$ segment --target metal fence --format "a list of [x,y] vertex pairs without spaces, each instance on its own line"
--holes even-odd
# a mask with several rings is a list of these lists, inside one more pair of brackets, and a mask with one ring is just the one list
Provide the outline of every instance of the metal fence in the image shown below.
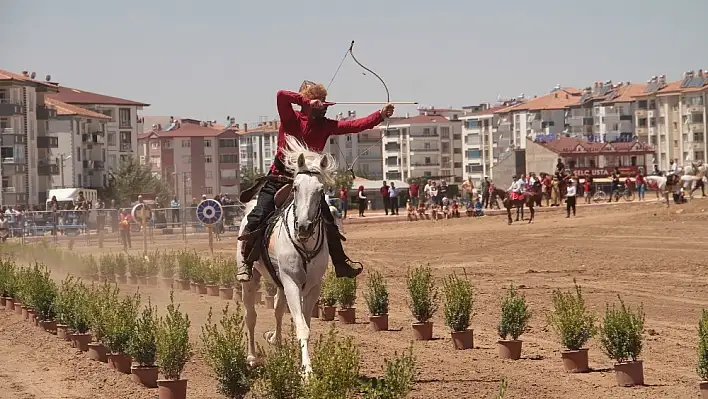
[[[121,211],[131,212],[131,208],[115,209],[68,210],[50,211],[30,211],[17,214],[9,212],[5,214],[9,236],[25,241],[44,240],[48,239],[57,242],[72,239],[75,243],[85,240],[87,244],[121,243],[120,229],[119,225]],[[151,208],[152,216],[146,225],[148,236],[153,243],[158,236],[186,240],[207,231],[205,225],[199,221],[196,215],[196,206],[175,208]],[[218,237],[222,235],[237,235],[245,207],[240,203],[230,205],[222,205],[223,214],[220,222],[213,226],[213,231]],[[130,233],[141,233],[142,225],[137,221],[131,221]]]

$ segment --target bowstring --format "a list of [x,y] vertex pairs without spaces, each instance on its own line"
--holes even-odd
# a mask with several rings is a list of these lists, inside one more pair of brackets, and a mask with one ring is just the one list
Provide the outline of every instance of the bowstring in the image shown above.
[[[335,144],[341,157],[344,161],[348,171],[350,171],[354,179],[355,177],[353,167],[354,162],[350,168],[346,157],[341,149],[339,145],[339,139],[336,137]],[[327,87],[327,91],[329,92],[329,89],[333,83],[344,62],[348,56],[350,52],[349,48],[345,53],[340,62],[338,66]]]

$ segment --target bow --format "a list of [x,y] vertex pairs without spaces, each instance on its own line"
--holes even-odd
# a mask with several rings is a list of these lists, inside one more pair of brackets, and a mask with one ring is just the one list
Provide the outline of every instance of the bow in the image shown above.
[[[353,40],[341,61],[327,87],[329,89],[347,57],[350,55],[354,62],[362,68],[376,77],[380,81],[384,88],[386,93],[386,104],[390,103],[390,93],[386,83],[378,74],[358,61],[353,52],[354,42]],[[337,139],[335,142],[341,155],[344,160],[348,170],[351,174],[353,179],[355,179],[355,175],[353,169],[354,165],[361,156],[368,151],[381,143],[385,135],[388,131],[390,122],[390,118],[386,118],[386,125],[384,131],[381,135],[380,139],[374,144],[361,153],[359,153],[350,166],[347,161],[346,158],[340,148]]]

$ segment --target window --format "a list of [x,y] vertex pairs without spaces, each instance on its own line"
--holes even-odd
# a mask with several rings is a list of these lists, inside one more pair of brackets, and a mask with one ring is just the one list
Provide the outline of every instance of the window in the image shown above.
[[426,165],[431,163],[431,158],[429,157],[425,157],[425,162],[424,162]]
[[205,155],[204,157],[205,163],[210,164],[208,163],[212,163],[212,156],[210,155]]
[[236,154],[221,154],[220,157],[220,163],[234,163],[234,164],[238,162]]
[[467,129],[477,128],[479,125],[479,121],[474,119],[472,119],[466,121],[465,125]]
[[206,179],[213,179],[213,172],[211,171],[206,171]]
[[107,144],[110,146],[115,146],[116,144],[116,137],[115,133],[108,133],[107,136]]
[[190,148],[191,146],[191,140],[189,139],[185,139],[181,140],[181,147],[184,148]]
[[112,154],[108,156],[109,169],[110,168],[115,168],[117,165],[117,156],[113,154]]
[[183,155],[182,158],[182,163],[185,164],[191,164],[191,156],[187,155]]
[[160,149],[160,143],[158,142],[152,142],[151,145],[151,149],[157,150],[155,149]]
[[185,189],[186,195],[190,195],[192,194],[192,190],[191,185],[187,185]]
[[99,112],[106,116],[110,117],[111,118],[111,122],[114,122],[115,120],[113,109],[102,109],[104,110],[100,110]]
[[77,181],[78,187],[82,187],[83,185],[82,180],[82,176],[81,174],[77,174]]
[[152,167],[156,168],[160,168],[161,164],[161,160],[160,156],[151,156],[150,159],[150,163]]
[[457,147],[453,148],[453,154],[461,154],[461,148]]
[[119,108],[119,127],[122,128],[130,128],[131,126],[131,110],[128,108]]
[[121,131],[120,134],[120,151],[131,151],[132,149],[132,139],[131,137],[132,135],[130,131]]
[[211,187],[205,187],[205,194],[210,195],[208,194],[213,194],[213,188]]
[[212,147],[212,140],[210,139],[205,139],[204,142],[204,146],[205,148],[209,148]]
[[234,179],[238,177],[238,173],[236,169],[222,169],[221,172],[221,178],[226,179]]
[[445,139],[449,139],[450,137],[450,128],[445,126],[444,126],[440,128],[440,130],[441,138]]
[[236,146],[236,140],[234,139],[220,139],[219,142],[219,147],[224,148],[235,148]]
[[462,163],[460,162],[455,162],[454,164],[454,168],[458,169],[462,168]]
[[171,149],[172,147],[172,140],[168,139],[166,140],[164,140],[162,144],[163,148],[167,149]]
[[82,160],[81,153],[81,149],[80,147],[76,147],[76,160],[79,162],[83,161]]

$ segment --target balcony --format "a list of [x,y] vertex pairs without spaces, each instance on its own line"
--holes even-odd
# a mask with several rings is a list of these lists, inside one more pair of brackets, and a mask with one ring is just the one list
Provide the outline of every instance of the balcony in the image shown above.
[[693,105],[684,104],[686,114],[699,113],[703,113],[704,109],[705,111],[705,106],[701,104],[691,104]]
[[4,157],[0,159],[3,165],[21,164],[25,164],[25,159],[20,157]]
[[385,145],[385,151],[388,152],[399,152],[401,147],[398,145],[392,144],[389,144]]
[[46,176],[59,175],[59,166],[56,164],[44,164],[40,163],[38,166],[38,175],[42,176]]
[[24,136],[25,134],[24,130],[23,129],[15,128],[4,128],[0,129],[0,134],[7,135],[20,135]]
[[2,187],[2,192],[5,193],[15,193],[17,192],[16,187]]
[[440,165],[440,163],[411,163],[411,166],[415,167],[434,168],[439,167]]
[[419,149],[415,148],[411,148],[410,151],[411,155],[414,155],[418,153],[437,153],[441,150],[438,148],[426,148],[428,149],[423,148]]
[[57,109],[52,106],[44,105],[37,105],[36,110],[36,119],[39,120],[47,120],[56,118],[57,115],[56,110]]
[[635,116],[639,118],[646,118],[648,115],[648,110],[646,109],[636,109],[635,112]]
[[38,136],[37,139],[37,148],[43,149],[47,149],[58,148],[58,137],[44,136]]
[[702,122],[698,122],[696,123],[689,123],[688,126],[690,132],[696,133],[700,133],[704,132],[704,125]]
[[132,127],[132,125],[130,119],[121,119],[119,122],[119,128],[122,129],[131,129]]
[[422,133],[412,133],[410,134],[411,140],[414,138],[435,138],[439,137],[439,134],[437,133],[426,133],[428,134]]
[[120,151],[125,152],[131,152],[132,150],[132,143],[130,142],[121,142],[120,145]]
[[636,134],[640,136],[644,136],[648,134],[648,129],[645,127],[637,127],[635,130]]
[[511,122],[506,122],[499,124],[499,126],[497,128],[497,132],[500,133],[510,133],[511,131]]
[[99,160],[84,160],[82,163],[83,168],[92,170],[97,169],[103,169],[104,167],[104,162]]
[[0,117],[5,117],[24,114],[24,108],[21,102],[13,100],[7,99],[0,99]]
[[8,177],[19,174],[23,174],[27,172],[27,165],[25,164],[4,164],[1,169],[2,169],[2,176],[4,177]]

